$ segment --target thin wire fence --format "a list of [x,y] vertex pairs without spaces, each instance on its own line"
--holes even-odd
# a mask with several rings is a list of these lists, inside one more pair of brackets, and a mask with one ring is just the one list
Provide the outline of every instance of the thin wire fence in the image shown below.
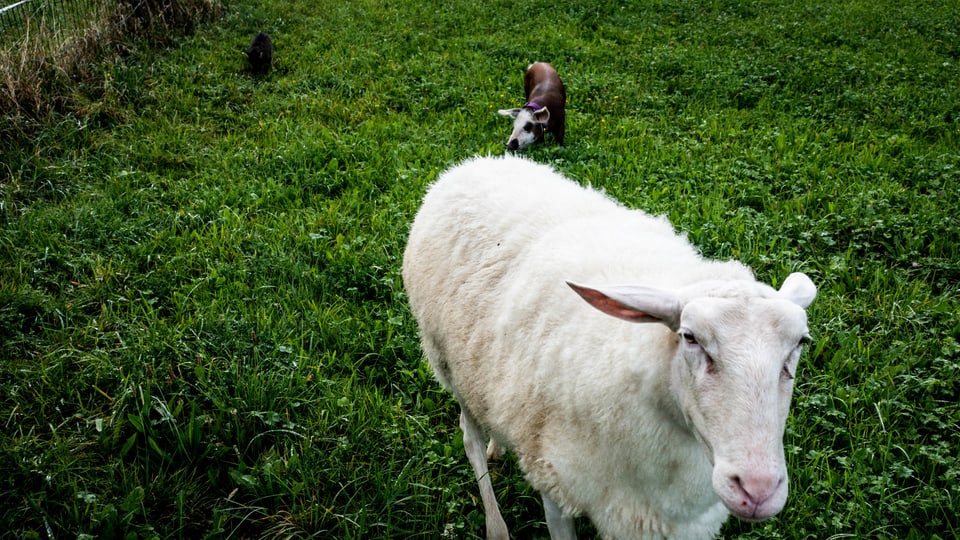
[[68,43],[71,39],[85,35],[94,30],[111,3],[109,0],[0,0],[0,49],[21,48],[29,40],[40,45],[40,50],[48,54],[53,54]]

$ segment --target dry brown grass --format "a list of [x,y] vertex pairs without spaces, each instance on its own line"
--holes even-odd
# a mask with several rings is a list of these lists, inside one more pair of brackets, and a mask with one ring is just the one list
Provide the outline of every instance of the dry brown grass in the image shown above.
[[26,20],[21,37],[7,44],[0,44],[0,112],[0,132],[6,136],[28,133],[57,113],[68,112],[85,113],[77,108],[76,90],[79,85],[100,86],[103,70],[94,68],[109,62],[139,44],[165,45],[173,36],[191,32],[196,23],[216,18],[222,11],[221,0],[121,0],[117,2],[97,2],[86,8],[90,12],[73,23],[52,24],[43,20]]

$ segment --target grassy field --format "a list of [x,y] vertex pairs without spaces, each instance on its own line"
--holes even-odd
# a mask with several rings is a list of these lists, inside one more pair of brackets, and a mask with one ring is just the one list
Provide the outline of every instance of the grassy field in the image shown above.
[[[160,51],[131,48],[118,62],[100,66],[102,85],[77,89],[76,106],[27,139],[0,147],[0,538],[383,538],[483,536],[482,508],[458,431],[456,406],[424,366],[398,274],[406,232],[426,186],[441,170],[471,155],[503,153],[510,123],[495,111],[522,104],[521,72],[532,60],[552,61],[564,79],[569,94],[567,145],[541,145],[526,154],[641,209],[664,214],[710,257],[742,259],[764,281],[778,283],[792,270],[807,271],[821,288],[810,313],[815,342],[803,356],[786,441],[791,495],[780,516],[762,524],[727,523],[726,538],[953,538],[960,535],[960,41],[960,4],[949,1],[846,0],[479,2],[243,0],[225,4],[223,17]],[[546,536],[539,500],[509,457],[496,465],[494,486],[516,538]],[[270,33],[276,47],[274,71],[258,78],[245,72],[243,49],[258,30]]]

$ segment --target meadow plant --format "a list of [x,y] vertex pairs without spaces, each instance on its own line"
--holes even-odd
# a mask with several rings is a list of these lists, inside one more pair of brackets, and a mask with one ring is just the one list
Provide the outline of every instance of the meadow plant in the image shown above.
[[[134,39],[113,44],[121,52],[85,66],[99,83],[57,82],[56,95],[70,96],[29,130],[7,123],[0,156],[0,538],[478,537],[484,518],[457,426],[458,410],[424,364],[398,272],[408,228],[425,189],[441,170],[472,155],[504,153],[501,109],[522,106],[521,73],[533,61],[550,61],[562,75],[568,93],[566,145],[540,144],[525,153],[636,208],[667,216],[709,258],[739,258],[775,287],[792,271],[808,272],[820,288],[809,321],[814,340],[801,360],[785,443],[792,488],[785,508],[774,520],[754,525],[730,520],[721,533],[726,538],[952,538],[960,534],[960,322],[960,189],[960,6],[954,2],[752,0],[748,1],[415,2],[243,1],[224,4],[220,19],[181,24],[156,46]],[[545,537],[540,503],[508,454],[492,471],[505,518],[519,538]],[[273,70],[257,78],[246,72],[245,48],[258,31],[270,34],[275,50]],[[550,24],[529,32],[530,13],[549,15]],[[20,77],[44,76],[21,61]]]

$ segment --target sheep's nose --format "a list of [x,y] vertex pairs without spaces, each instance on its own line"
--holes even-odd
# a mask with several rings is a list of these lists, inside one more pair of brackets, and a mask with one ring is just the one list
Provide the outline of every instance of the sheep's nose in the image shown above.
[[508,149],[513,150],[517,150],[519,146],[519,142],[516,138],[512,140],[508,141],[507,146]]
[[764,510],[766,503],[772,499],[787,479],[782,475],[758,475],[756,476],[733,476],[730,480],[738,495],[740,515],[750,517],[766,514]]

